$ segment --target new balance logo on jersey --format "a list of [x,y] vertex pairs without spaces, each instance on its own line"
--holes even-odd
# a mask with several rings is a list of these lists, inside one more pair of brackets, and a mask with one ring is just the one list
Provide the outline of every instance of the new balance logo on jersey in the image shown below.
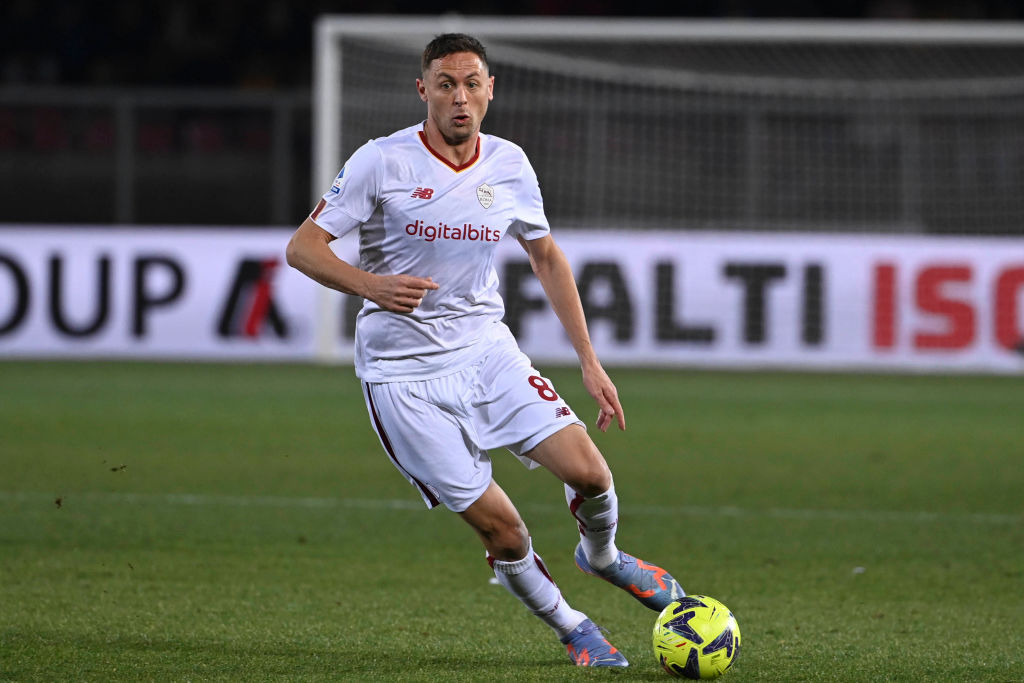
[[570,416],[570,408],[562,406],[564,407],[557,407],[555,411],[555,417],[557,418]]
[[413,198],[424,199],[429,199],[432,197],[434,190],[431,188],[427,188],[417,187],[410,196]]

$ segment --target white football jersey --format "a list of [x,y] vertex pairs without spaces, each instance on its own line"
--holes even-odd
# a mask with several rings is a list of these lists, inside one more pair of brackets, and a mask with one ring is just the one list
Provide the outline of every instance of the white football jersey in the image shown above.
[[522,148],[506,140],[480,133],[476,155],[466,164],[457,168],[429,147],[421,123],[386,137],[369,141],[353,154],[309,217],[321,227],[337,237],[359,229],[360,268],[375,274],[404,274],[433,279],[440,289],[428,291],[419,307],[409,314],[391,313],[366,299],[357,319],[355,361],[356,375],[368,382],[410,381],[443,376],[460,370],[477,360],[491,342],[512,336],[501,320],[504,314],[494,262],[496,244],[505,234],[531,240],[547,235],[549,230],[536,175]]

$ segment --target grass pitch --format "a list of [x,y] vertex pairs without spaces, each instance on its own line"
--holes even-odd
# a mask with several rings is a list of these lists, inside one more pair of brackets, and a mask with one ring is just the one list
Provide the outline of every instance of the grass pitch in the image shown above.
[[[349,367],[189,364],[0,362],[0,680],[153,681],[192,680],[512,681],[669,680],[654,662],[649,640],[655,615],[610,585],[579,573],[570,559],[576,536],[557,481],[544,471],[528,472],[511,458],[496,452],[496,476],[520,507],[538,550],[571,603],[602,623],[633,666],[622,672],[575,670],[550,632],[495,584],[470,529],[447,510],[424,511],[414,490],[393,470],[369,426],[357,383]],[[621,504],[620,546],[669,568],[689,592],[714,595],[732,608],[743,631],[743,652],[726,681],[1022,681],[1024,672],[1024,378],[636,371],[612,371],[627,411],[628,432],[591,433],[613,467]],[[582,416],[597,416],[574,370],[544,369]]]

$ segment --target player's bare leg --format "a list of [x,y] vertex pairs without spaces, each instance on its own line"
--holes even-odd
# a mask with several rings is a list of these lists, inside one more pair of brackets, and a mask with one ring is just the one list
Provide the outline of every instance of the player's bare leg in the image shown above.
[[527,455],[548,469],[564,483],[567,503],[578,524],[580,540],[574,555],[577,566],[585,573],[600,577],[625,590],[647,607],[658,611],[685,594],[679,583],[665,570],[619,550],[615,545],[618,517],[618,503],[610,471],[602,455],[581,426],[570,425],[544,440]]
[[496,482],[491,481],[490,485],[480,497],[465,510],[459,514],[478,534],[489,556],[501,561],[513,561],[524,557],[529,546],[529,537],[527,529],[517,510],[507,495]]
[[603,456],[580,424],[570,424],[547,437],[531,450],[524,454],[546,468],[563,482],[585,497],[594,497],[608,490],[612,484],[612,474]]
[[551,627],[566,646],[569,655],[575,664],[582,666],[628,666],[628,662],[603,636],[598,627],[582,613],[569,606],[538,555],[534,552],[527,529],[514,505],[502,489],[493,481],[481,497],[460,514],[477,533],[486,548],[488,560],[499,582],[535,615]]

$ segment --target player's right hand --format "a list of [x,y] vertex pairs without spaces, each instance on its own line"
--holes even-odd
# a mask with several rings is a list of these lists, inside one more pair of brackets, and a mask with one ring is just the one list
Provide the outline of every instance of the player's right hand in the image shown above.
[[372,278],[366,297],[388,311],[399,313],[409,313],[422,304],[424,298],[429,291],[438,289],[439,285],[429,277],[425,278],[400,274],[398,275],[379,275]]

